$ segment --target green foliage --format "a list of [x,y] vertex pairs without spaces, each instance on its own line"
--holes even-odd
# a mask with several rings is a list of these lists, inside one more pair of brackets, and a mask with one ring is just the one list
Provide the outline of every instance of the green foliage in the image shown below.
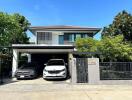
[[[76,47],[78,51],[83,52],[97,52],[101,53],[97,56],[103,61],[132,61],[132,48],[131,44],[128,43],[123,41],[123,37],[122,35],[118,35],[114,37],[105,37],[100,41],[95,40],[92,38],[78,38],[76,41]],[[96,55],[91,55],[94,56]]]
[[131,45],[132,41],[132,15],[125,11],[121,11],[123,12],[118,13],[116,17],[114,19],[112,23],[108,27],[104,27],[103,32],[102,30],[102,35],[103,37],[100,43],[99,49],[102,54],[101,57],[102,60],[121,61],[132,61],[132,43]]
[[103,60],[108,61],[132,61],[132,48],[130,44],[126,42],[123,42],[123,37],[122,35],[118,35],[115,37],[105,37],[101,40],[99,46],[98,44],[98,49],[101,53],[100,57],[103,62]]
[[98,41],[94,39],[89,37],[90,38],[77,38],[76,41],[76,47],[79,52],[89,52],[91,53],[86,55],[80,55],[86,57],[90,57],[95,56],[95,54],[91,54],[92,53],[97,52],[97,46],[99,42],[100,41]]
[[29,38],[27,37],[26,32],[30,24],[26,19],[25,17],[18,14],[15,14],[11,15],[6,13],[0,12],[0,45],[5,46],[10,46],[12,44],[19,44],[17,43],[21,44],[24,43],[28,43]]
[[77,39],[76,40],[76,47],[78,51],[83,52],[93,52],[97,51],[97,47],[98,41],[93,39],[94,38],[79,38]]
[[82,38],[77,39],[76,43],[76,47],[78,51],[85,52],[97,52],[101,53],[98,57],[103,61],[132,61],[132,15],[126,12],[127,11],[122,11],[121,13],[117,14],[117,15],[114,19],[113,23],[103,29],[102,34],[103,37],[102,40],[98,41],[91,38],[81,39]]
[[102,30],[102,35],[105,36],[110,36],[123,35],[124,36],[124,40],[127,41],[131,41],[132,43],[132,15],[125,11],[123,11],[119,13],[118,12],[117,17],[116,15],[112,23],[112,25],[111,23],[108,27],[104,27],[103,32]]

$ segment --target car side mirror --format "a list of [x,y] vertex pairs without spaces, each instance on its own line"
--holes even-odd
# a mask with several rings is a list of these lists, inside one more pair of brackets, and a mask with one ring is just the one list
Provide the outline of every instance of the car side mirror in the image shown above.
[[44,64],[45,67],[47,64]]

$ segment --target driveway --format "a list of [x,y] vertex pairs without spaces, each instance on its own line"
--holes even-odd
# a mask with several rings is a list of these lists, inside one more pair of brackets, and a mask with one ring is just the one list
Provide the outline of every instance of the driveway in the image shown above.
[[17,80],[16,78],[10,79],[4,79],[4,83],[7,84],[14,84],[18,85],[21,84],[19,85],[25,84],[30,85],[34,84],[33,85],[35,84],[37,85],[50,84],[55,84],[66,83],[70,83],[70,79],[62,80],[64,79],[60,80],[61,79],[57,80],[46,80],[41,77],[40,78],[32,79],[28,80],[30,79],[24,80]]
[[53,84],[66,83],[70,83],[70,79],[64,80],[46,80],[41,77],[40,78],[28,80],[16,80],[16,79],[15,77],[12,81],[14,82],[11,84],[35,84],[39,85],[48,84]]
[[0,100],[132,100],[132,86],[128,85],[85,85],[87,84],[80,85],[64,84],[66,83],[58,84],[20,84],[10,83],[12,84],[8,84],[0,86]]

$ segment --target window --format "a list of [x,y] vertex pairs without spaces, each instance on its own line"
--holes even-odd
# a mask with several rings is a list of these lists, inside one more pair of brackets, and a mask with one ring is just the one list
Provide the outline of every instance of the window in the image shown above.
[[37,36],[38,40],[52,40],[52,33],[50,32],[37,32]]
[[69,33],[65,33],[64,36],[64,40],[67,41],[74,42],[74,34]]
[[64,34],[64,40],[69,41],[69,34]]
[[81,34],[76,34],[76,39],[79,38],[81,38]]
[[83,33],[82,35],[81,33],[81,38],[87,38],[88,36],[88,34],[87,33]]
[[86,38],[92,35],[93,34],[83,33],[64,33],[64,41],[73,42],[78,38]]
[[37,43],[40,44],[51,44],[52,40],[52,33],[50,32],[37,32]]

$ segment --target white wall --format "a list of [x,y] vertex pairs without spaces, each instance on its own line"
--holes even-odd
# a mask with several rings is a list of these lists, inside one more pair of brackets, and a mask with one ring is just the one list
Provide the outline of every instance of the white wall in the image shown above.
[[100,78],[100,74],[99,71],[100,73],[99,68],[99,59],[97,58],[88,58],[88,83],[91,84],[99,84]]
[[63,32],[52,32],[52,44],[59,44],[59,35],[63,35]]

